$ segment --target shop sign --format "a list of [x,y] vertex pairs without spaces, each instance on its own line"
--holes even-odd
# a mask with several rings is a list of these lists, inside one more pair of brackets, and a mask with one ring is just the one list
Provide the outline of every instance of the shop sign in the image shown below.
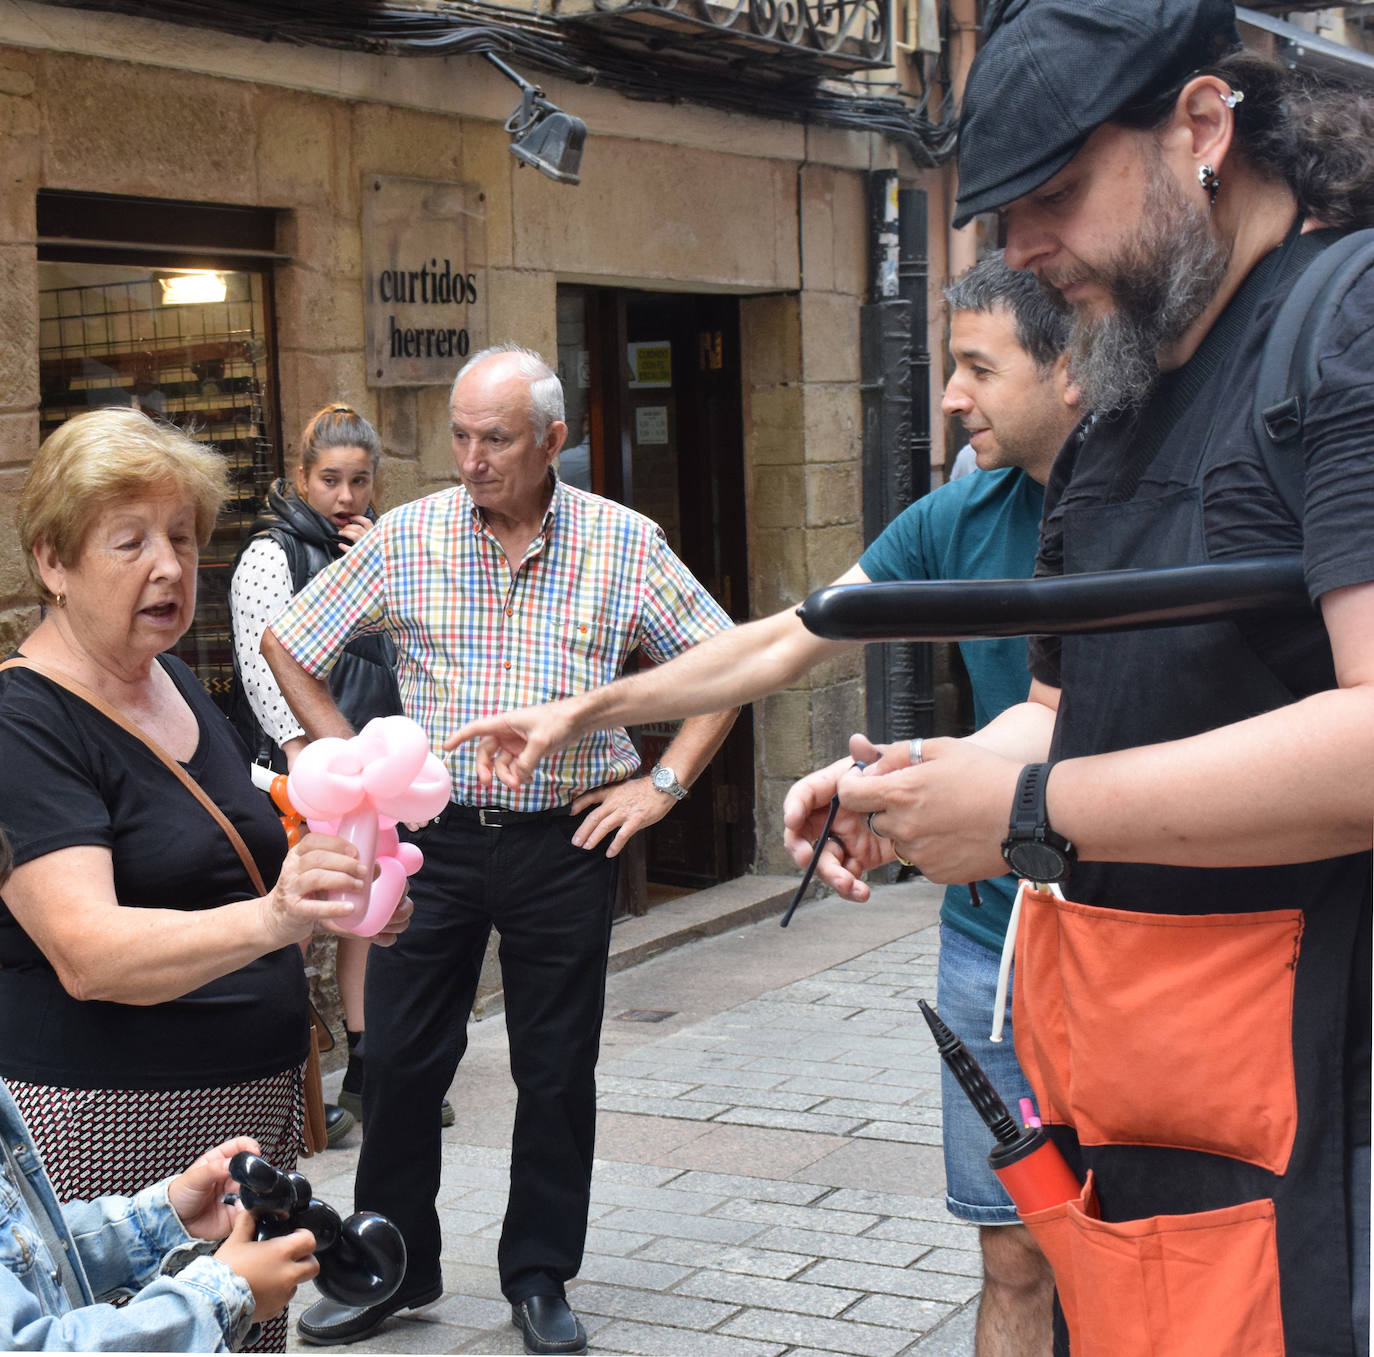
[[486,346],[488,309],[485,226],[485,194],[476,186],[404,177],[369,175],[364,178],[362,225],[367,379],[369,386],[449,385],[467,356]]

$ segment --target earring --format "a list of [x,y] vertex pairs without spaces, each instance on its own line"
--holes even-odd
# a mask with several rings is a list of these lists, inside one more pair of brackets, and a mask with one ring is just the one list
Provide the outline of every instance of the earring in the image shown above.
[[1197,177],[1201,187],[1209,194],[1209,207],[1214,205],[1220,185],[1220,180],[1213,167],[1209,163],[1198,166]]
[[54,604],[58,609],[65,608],[66,599],[64,594],[59,593],[54,596]]

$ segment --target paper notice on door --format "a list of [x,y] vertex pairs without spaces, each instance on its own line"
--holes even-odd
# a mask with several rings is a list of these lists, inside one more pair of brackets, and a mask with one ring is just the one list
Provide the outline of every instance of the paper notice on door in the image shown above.
[[666,406],[642,406],[635,409],[635,440],[638,445],[663,445],[669,443],[668,430],[668,411]]

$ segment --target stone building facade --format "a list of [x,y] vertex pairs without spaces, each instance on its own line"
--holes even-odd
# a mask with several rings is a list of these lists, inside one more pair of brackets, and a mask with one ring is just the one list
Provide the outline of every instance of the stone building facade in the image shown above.
[[[632,102],[608,90],[544,80],[548,96],[588,123],[580,186],[557,184],[514,160],[503,124],[514,100],[511,86],[479,57],[407,58],[266,43],[147,20],[18,3],[0,15],[0,258],[0,486],[13,500],[41,436],[39,273],[55,247],[38,229],[39,195],[75,193],[271,209],[277,226],[267,303],[282,450],[312,411],[331,400],[346,400],[377,423],[384,445],[384,507],[452,483],[445,386],[369,386],[364,354],[363,196],[369,175],[403,176],[475,187],[485,204],[486,337],[515,339],[550,355],[559,351],[560,289],[581,288],[645,296],[726,298],[738,317],[738,484],[742,490],[748,616],[764,615],[836,578],[862,551],[859,317],[868,284],[867,172],[887,166],[921,178],[882,137],[678,105]],[[757,871],[790,870],[779,839],[781,797],[794,778],[842,753],[848,733],[865,723],[861,657],[819,669],[802,686],[759,705],[754,712],[752,813]],[[8,515],[0,521],[0,628],[12,646],[34,621],[36,605]],[[933,216],[945,213],[943,177],[931,172]],[[933,233],[931,277],[941,278],[941,232]]]

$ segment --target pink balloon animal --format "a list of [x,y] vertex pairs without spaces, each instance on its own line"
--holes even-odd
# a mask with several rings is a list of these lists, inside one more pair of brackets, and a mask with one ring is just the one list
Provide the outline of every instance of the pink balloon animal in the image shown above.
[[372,719],[353,739],[326,737],[310,742],[297,757],[288,778],[288,796],[313,831],[335,834],[355,844],[372,886],[336,895],[354,904],[351,915],[334,921],[336,926],[361,936],[371,937],[382,929],[403,898],[407,877],[419,870],[424,858],[416,846],[398,841],[396,822],[428,821],[440,812],[451,798],[451,780],[445,765],[431,752],[423,729],[410,718],[397,715]]

